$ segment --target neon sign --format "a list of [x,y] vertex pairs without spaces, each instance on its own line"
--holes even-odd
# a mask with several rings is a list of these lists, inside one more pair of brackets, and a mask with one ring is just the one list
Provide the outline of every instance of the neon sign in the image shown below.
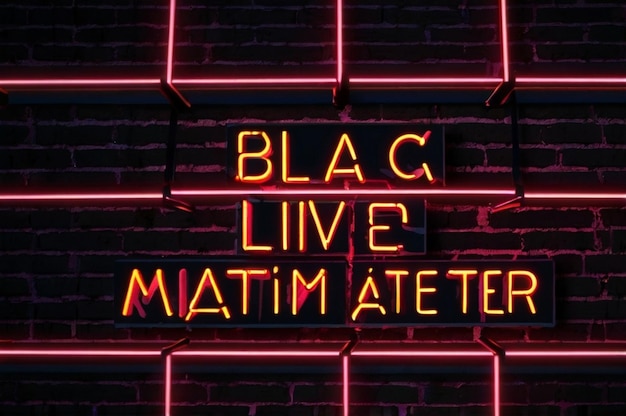
[[228,127],[228,176],[231,182],[240,186],[251,185],[311,186],[354,187],[359,185],[403,187],[416,187],[439,186],[444,185],[444,141],[443,126],[420,126],[401,124],[325,124],[233,125]]
[[116,324],[128,326],[217,326],[228,327],[319,326],[328,327],[347,326],[370,327],[423,325],[519,325],[550,326],[554,324],[554,275],[552,262],[547,260],[507,261],[478,261],[354,260],[350,266],[343,260],[327,260],[323,261],[276,259],[251,259],[247,257],[222,257],[224,258],[161,260],[122,260],[116,264]]
[[236,212],[238,235],[236,248],[238,256],[206,259],[126,260],[118,262],[115,274],[117,325],[222,326],[232,327],[311,326],[334,327],[440,325],[524,325],[547,326],[554,324],[554,273],[551,261],[441,261],[417,260],[415,256],[426,254],[426,203],[414,190],[444,190],[444,150],[443,127],[399,124],[333,124],[232,125],[227,128],[227,176],[233,190],[244,191]]

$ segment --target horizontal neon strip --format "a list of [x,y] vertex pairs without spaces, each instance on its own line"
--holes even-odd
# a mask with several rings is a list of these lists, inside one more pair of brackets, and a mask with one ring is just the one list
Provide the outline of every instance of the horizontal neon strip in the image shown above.
[[350,354],[354,356],[375,357],[461,357],[490,357],[494,355],[489,352],[485,351],[466,351],[462,350],[456,351],[439,351],[435,350],[415,351],[393,350],[382,350],[380,351],[355,351]]
[[626,350],[616,351],[617,350],[609,351],[592,351],[578,350],[556,351],[547,351],[507,351],[505,356],[512,357],[563,357],[567,358],[572,357],[586,357],[590,358],[597,357],[599,358],[604,357],[626,357]]
[[148,79],[144,78],[136,79],[109,79],[99,79],[95,78],[93,79],[0,79],[0,86],[8,87],[15,86],[35,86],[39,87],[56,86],[92,86],[129,85],[160,85],[160,79]]
[[267,78],[193,78],[189,79],[185,78],[177,78],[172,80],[172,84],[177,84],[183,86],[206,85],[267,85],[304,84],[328,84],[333,85],[338,81],[334,78],[301,78],[277,77],[275,78],[269,77]]
[[379,77],[366,77],[368,78],[354,77],[356,78],[350,78],[350,84],[444,84],[451,86],[453,86],[448,84],[496,84],[502,82],[502,78],[484,78],[462,77]]
[[[515,196],[515,190],[499,189],[454,189],[445,188],[441,189],[297,189],[273,189],[269,190],[239,189],[223,190],[217,189],[173,190],[172,195],[176,197],[245,197],[250,195],[311,197],[320,196],[347,196],[351,197],[362,196],[462,196],[470,197],[491,196],[499,196],[508,197]],[[0,194],[0,201],[22,202],[33,201],[71,201],[158,200],[162,199],[162,193],[35,193],[33,194]],[[560,192],[530,192],[525,194],[525,200],[617,200],[626,199],[626,193]]]
[[565,192],[542,193],[540,192],[530,192],[525,194],[525,199],[597,199],[626,199],[626,193],[587,193]]
[[184,351],[175,351],[171,355],[198,357],[339,357],[339,351],[301,351],[279,350],[219,350],[191,351],[188,350]]
[[[83,357],[102,356],[131,357],[146,356],[161,356],[161,350],[141,350],[63,349],[40,350],[36,349],[16,349],[14,350],[0,350],[0,356],[28,357],[49,356]],[[316,350],[301,351],[279,350],[213,350],[193,351],[183,350],[173,352],[171,355],[197,357],[335,357],[340,356],[340,351]],[[371,357],[453,357],[459,358],[468,357],[488,357],[493,355],[487,351],[463,350],[429,350],[417,351],[395,350],[363,351],[352,351],[352,356]],[[617,358],[626,357],[626,350],[545,350],[523,351],[507,350],[505,355],[509,357],[546,358],[563,357],[561,358]]]
[[520,77],[515,79],[516,85],[525,84],[547,84],[548,88],[552,84],[605,84],[611,85],[614,84],[626,84],[626,77]]
[[102,356],[134,357],[139,356],[160,356],[161,352],[158,350],[153,351],[145,350],[103,350],[95,349],[91,350],[87,349],[78,350],[74,349],[54,349],[48,350],[26,349],[16,350],[0,350],[0,356],[60,356],[79,357]]

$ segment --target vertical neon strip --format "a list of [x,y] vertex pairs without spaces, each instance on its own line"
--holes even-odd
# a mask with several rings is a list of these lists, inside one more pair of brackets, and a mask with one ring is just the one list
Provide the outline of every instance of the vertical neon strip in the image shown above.
[[169,13],[168,40],[167,54],[166,71],[166,81],[169,85],[172,83],[173,70],[174,38],[175,27],[176,5],[176,0],[170,0]]
[[509,58],[508,30],[507,9],[507,4],[506,0],[500,0],[500,19],[501,39],[502,55],[503,77],[503,81],[507,83],[510,79],[509,66],[510,65]]
[[494,353],[494,362],[493,367],[494,365],[493,372],[494,370],[493,378],[494,376],[493,382],[494,384],[493,389],[494,399],[493,397],[494,412],[494,416],[500,416],[500,356]]
[[343,0],[337,0],[336,6],[337,20],[336,24],[337,28],[336,40],[337,44],[337,83],[340,84],[343,80]]
[[349,355],[342,355],[343,379],[343,416],[349,416],[349,377],[348,373],[349,369]]
[[171,412],[171,384],[172,380],[171,369],[171,355],[169,354],[165,356],[165,381],[164,379],[165,387],[164,385],[165,391],[165,407],[164,416],[170,416]]

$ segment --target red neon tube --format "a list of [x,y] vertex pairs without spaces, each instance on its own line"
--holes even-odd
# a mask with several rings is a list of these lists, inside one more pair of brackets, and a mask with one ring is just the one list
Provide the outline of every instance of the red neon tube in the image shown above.
[[493,355],[487,351],[465,350],[445,350],[441,351],[433,350],[416,351],[396,350],[382,350],[378,351],[353,351],[352,356],[375,357],[419,357],[428,358],[451,357],[457,358],[470,357],[487,357]]
[[74,79],[50,79],[40,78],[38,79],[0,79],[0,84],[4,87],[30,87],[64,87],[87,86],[97,87],[102,86],[126,86],[133,85],[137,86],[156,85],[160,85],[160,79],[140,78],[135,79],[129,78],[96,78]]
[[349,398],[349,355],[344,355],[342,358],[342,390],[343,412],[343,416],[349,416],[349,409],[350,405]]
[[512,357],[541,358],[553,358],[557,357],[570,358],[606,358],[611,357],[618,358],[622,357],[626,358],[626,350],[607,350],[603,351],[597,350],[598,351],[590,350],[536,350],[534,351],[507,351],[505,355]]
[[52,349],[48,350],[26,349],[17,349],[13,350],[0,350],[0,356],[33,357],[42,356],[48,356],[79,357],[111,356],[120,357],[160,356],[160,351],[141,350],[116,350],[86,349],[81,350],[73,349]]
[[318,84],[325,84],[332,85],[336,83],[336,79],[332,78],[314,77],[275,77],[253,78],[243,77],[241,78],[177,78],[172,80],[172,83],[182,86],[234,86],[246,85],[251,86],[270,86],[293,85],[299,85],[306,86]]
[[494,354],[493,359],[493,396],[494,412],[494,416],[500,416],[501,399],[500,398],[500,358],[498,354]]
[[175,38],[174,40],[175,28],[176,4],[176,0],[170,0],[169,7],[168,37],[168,41],[166,64],[166,82],[171,85],[172,83],[173,70],[174,54],[174,46]]
[[510,77],[509,68],[510,64],[509,59],[509,50],[508,29],[507,8],[507,4],[506,0],[500,0],[500,22],[502,55],[503,77],[503,82],[507,82],[510,81]]
[[337,351],[317,351],[313,350],[307,351],[277,350],[217,350],[195,351],[185,350],[183,351],[176,351],[171,354],[175,355],[193,357],[291,357],[337,357],[340,353]]
[[516,79],[516,84],[522,86],[525,84],[531,85],[536,84],[545,84],[549,86],[550,84],[583,85],[595,85],[595,84],[611,86],[612,85],[626,84],[626,77],[520,77]]
[[475,77],[356,77],[354,78],[350,78],[350,83],[356,85],[361,84],[365,85],[370,84],[407,84],[430,85],[434,85],[453,86],[450,84],[457,84],[461,85],[468,84],[497,84],[503,80],[501,78],[487,77],[483,78]]
[[172,382],[171,355],[169,354],[165,356],[165,372],[164,387],[165,391],[164,404],[165,410],[164,412],[165,416],[170,416],[171,412],[171,388]]
[[337,58],[337,66],[336,83],[341,84],[343,80],[343,39],[343,0],[337,0],[336,5],[336,27],[337,31],[336,36]]

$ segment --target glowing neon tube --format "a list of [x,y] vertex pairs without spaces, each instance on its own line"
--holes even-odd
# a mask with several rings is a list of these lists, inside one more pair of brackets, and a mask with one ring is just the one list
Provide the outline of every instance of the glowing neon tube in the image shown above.
[[343,412],[343,416],[349,416],[350,401],[349,400],[349,355],[344,355],[342,358],[342,396]]
[[329,86],[336,84],[336,79],[325,77],[265,77],[263,78],[176,78],[172,80],[172,83],[182,87],[205,86],[240,86],[244,85],[251,86],[270,86],[293,85],[311,86],[317,84],[326,84]]
[[74,349],[52,349],[48,350],[28,349],[16,349],[14,350],[0,350],[0,356],[31,357],[43,356],[64,357],[94,357],[98,356],[119,357],[161,356],[159,351],[143,350],[118,350],[84,349],[80,350]]
[[171,412],[171,396],[172,374],[171,355],[169,354],[165,356],[164,389],[165,389],[164,396],[164,408],[165,408],[164,412],[165,416],[170,416]]
[[447,357],[461,358],[468,357],[488,357],[493,355],[487,351],[465,350],[443,350],[441,351],[433,350],[413,351],[401,350],[382,350],[378,351],[353,351],[352,356],[373,357],[405,357],[403,358],[414,357],[430,358]]
[[169,9],[168,36],[167,44],[166,71],[166,82],[171,85],[172,83],[173,70],[174,56],[174,48],[175,38],[174,40],[175,28],[176,4],[176,0],[170,0]]
[[507,4],[506,0],[500,0],[500,4],[499,8],[500,14],[500,22],[502,57],[503,77],[502,81],[506,82],[510,81],[510,75],[509,48],[508,31],[507,8]]
[[337,357],[340,353],[337,351],[317,351],[313,350],[305,351],[275,350],[203,350],[201,351],[185,350],[183,351],[176,351],[172,353],[172,355],[193,357],[290,357]]
[[344,73],[343,64],[343,42],[344,44],[343,35],[343,0],[337,0],[336,5],[336,29],[337,31],[336,36],[337,58],[337,67],[336,82],[340,84],[343,80],[343,71]]
[[356,85],[361,84],[365,85],[370,84],[374,85],[379,84],[401,84],[435,85],[452,86],[461,86],[465,84],[484,84],[495,85],[503,80],[501,78],[460,77],[356,77],[354,78],[350,78],[350,83]]
[[160,85],[160,80],[151,78],[139,78],[135,79],[129,78],[96,78],[74,79],[59,79],[61,78],[49,79],[41,78],[39,79],[0,79],[0,84],[4,87],[65,87],[89,86],[93,87],[106,86],[144,86],[148,85],[152,86],[156,86]]

